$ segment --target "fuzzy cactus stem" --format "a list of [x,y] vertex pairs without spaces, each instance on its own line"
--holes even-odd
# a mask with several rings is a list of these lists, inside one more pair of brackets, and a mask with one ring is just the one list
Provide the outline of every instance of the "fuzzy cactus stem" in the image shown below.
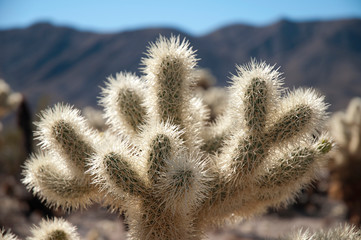
[[104,161],[108,175],[118,187],[122,189],[126,192],[133,195],[143,195],[146,190],[145,184],[138,175],[136,171],[132,169],[132,168],[125,158],[117,154],[112,152],[104,157]]
[[160,134],[156,136],[156,137],[152,142],[150,146],[151,152],[150,150],[149,157],[149,168],[148,173],[153,183],[157,183],[157,178],[158,180],[162,171],[166,166],[166,159],[169,159],[171,156],[171,144],[170,140],[167,136],[163,134]]
[[265,81],[259,78],[253,78],[245,93],[245,116],[246,124],[249,130],[256,132],[253,134],[256,134],[263,131],[266,122],[267,106],[267,93],[268,89]]
[[72,160],[76,166],[85,170],[86,159],[94,153],[95,151],[87,142],[83,140],[81,136],[78,135],[72,126],[72,124],[64,121],[65,120],[61,120],[57,122],[52,126],[52,134],[63,150],[67,155],[68,159]]
[[262,188],[262,187],[269,188],[275,186],[279,187],[289,183],[290,180],[296,176],[303,176],[313,163],[315,159],[315,152],[310,150],[309,148],[304,148],[300,149],[293,150],[287,157],[277,160],[280,164],[268,170],[265,176],[260,178],[258,185]]
[[78,179],[69,178],[53,170],[55,169],[48,168],[45,166],[43,166],[38,169],[38,177],[41,184],[46,188],[60,196],[62,196],[65,198],[77,198],[90,191],[88,187],[87,189],[87,184]]
[[312,110],[309,106],[305,105],[298,105],[282,116],[269,130],[266,135],[272,143],[284,141],[292,137],[296,134],[303,131],[304,127],[308,125],[312,118]]
[[[162,37],[160,37],[158,41],[149,48],[148,47],[147,58],[143,58],[142,64],[144,65],[143,71],[150,86],[152,96],[155,104],[152,108],[157,112],[158,119],[163,122],[169,122],[182,128],[186,128],[190,125],[187,124],[188,120],[191,102],[191,87],[193,82],[192,75],[192,71],[196,64],[195,52],[189,46],[189,42],[185,40],[181,41],[179,37],[173,37],[169,39]],[[190,136],[181,136],[186,142]],[[188,135],[187,131],[183,134]]]
[[[119,108],[120,114],[121,114],[125,117],[125,121],[129,123],[129,124],[135,132],[139,131],[139,127],[145,123],[145,121],[144,117],[146,114],[146,110],[142,105],[142,100],[133,90],[127,89],[125,89],[119,92],[119,99],[117,99],[118,105],[119,103]],[[131,104],[128,103],[133,103]]]
[[104,108],[105,112],[104,116],[108,125],[112,125],[111,129],[115,134],[120,135],[127,136],[134,140],[135,136],[141,132],[141,128],[147,122],[149,109],[145,103],[145,96],[147,95],[145,91],[145,83],[135,75],[130,73],[119,73],[114,77],[109,77],[106,83],[106,87],[102,89],[102,97],[100,103]]

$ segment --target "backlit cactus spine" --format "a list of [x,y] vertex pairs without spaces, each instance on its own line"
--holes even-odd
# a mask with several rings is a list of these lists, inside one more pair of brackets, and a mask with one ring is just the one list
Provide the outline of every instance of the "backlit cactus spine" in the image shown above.
[[[78,240],[80,239],[75,227],[63,219],[61,218],[56,218],[51,220],[43,220],[39,225],[32,228],[31,231],[31,235],[25,239],[29,240]],[[5,232],[3,229],[0,234],[0,240],[18,240],[17,236],[16,236],[10,232]]]
[[102,200],[116,210],[120,209],[126,211],[130,239],[201,239],[209,227],[215,224],[221,224],[228,219],[248,217],[263,211],[270,206],[277,206],[293,199],[302,186],[310,182],[332,144],[323,132],[326,106],[322,98],[312,90],[298,90],[286,93],[282,86],[279,73],[267,64],[253,61],[245,67],[238,67],[229,91],[230,101],[223,116],[210,126],[207,120],[207,111],[192,89],[193,81],[193,70],[197,62],[194,52],[187,41],[174,37],[167,39],[161,36],[156,43],[150,45],[147,55],[142,61],[144,75],[141,79],[130,73],[122,73],[110,79],[102,93],[101,103],[104,107],[109,130],[101,135],[90,129],[77,110],[65,105],[58,105],[43,113],[42,119],[38,124],[38,137],[42,144],[43,152],[32,157],[26,164],[24,183],[50,205],[68,208],[84,207],[94,201]]
[[8,230],[9,231],[5,231],[4,229],[1,229],[0,234],[0,239],[3,240],[18,240],[18,238],[12,233]]
[[292,233],[285,237],[280,239],[281,240],[357,240],[361,238],[361,230],[358,228],[354,226],[346,224],[342,225],[339,225],[335,227],[333,227],[329,229],[322,229],[315,232],[312,232],[308,229],[301,229],[296,232]]

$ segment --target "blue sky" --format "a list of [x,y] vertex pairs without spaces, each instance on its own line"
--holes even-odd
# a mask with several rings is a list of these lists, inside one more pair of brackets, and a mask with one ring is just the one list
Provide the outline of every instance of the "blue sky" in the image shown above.
[[283,18],[299,21],[316,20],[325,20],[356,17],[361,18],[361,0],[252,0],[220,0],[216,1],[208,0],[182,0],[178,1],[166,0],[59,0],[0,0],[0,29],[6,29],[16,27],[25,27],[39,21],[48,21],[58,25],[72,26],[79,29],[103,32],[112,32],[151,27],[174,27],[192,34],[199,35],[204,34],[225,25],[235,23],[243,23],[255,25],[266,25]]

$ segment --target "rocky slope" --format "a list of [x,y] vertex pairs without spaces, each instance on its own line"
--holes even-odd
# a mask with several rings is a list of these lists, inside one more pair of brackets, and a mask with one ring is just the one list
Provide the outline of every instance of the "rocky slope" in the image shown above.
[[52,103],[59,101],[69,102],[79,107],[87,105],[95,105],[100,91],[99,86],[103,86],[106,77],[120,71],[139,72],[139,62],[149,42],[154,40],[160,35],[170,36],[172,34],[187,38],[197,51],[201,67],[209,68],[218,79],[218,85],[225,86],[231,73],[235,73],[235,64],[245,64],[252,58],[264,60],[273,65],[280,66],[280,71],[284,72],[286,86],[311,86],[318,89],[327,96],[327,100],[331,105],[331,110],[338,110],[345,107],[348,102],[353,96],[361,96],[361,19],[344,20],[320,22],[295,22],[283,20],[268,26],[260,27],[255,27],[243,25],[232,25],[217,30],[205,36],[195,37],[173,29],[157,28],[108,34],[100,34],[89,32],[82,32],[71,28],[55,26],[45,23],[36,24],[24,29],[0,30],[0,76],[8,81],[14,90],[23,92],[30,100],[33,107],[41,101]]

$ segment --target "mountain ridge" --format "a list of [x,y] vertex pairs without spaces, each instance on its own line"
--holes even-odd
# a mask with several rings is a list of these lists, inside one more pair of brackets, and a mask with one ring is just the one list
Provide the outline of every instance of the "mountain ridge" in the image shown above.
[[50,104],[59,101],[68,102],[77,106],[96,105],[96,99],[107,77],[121,71],[135,72],[139,75],[139,64],[149,43],[154,41],[161,35],[168,37],[173,34],[186,38],[197,52],[200,67],[209,68],[216,77],[220,86],[226,86],[231,73],[235,73],[235,65],[245,64],[252,58],[265,61],[271,65],[276,65],[284,74],[286,87],[314,87],[326,95],[326,100],[331,103],[331,110],[339,110],[345,107],[350,99],[355,96],[361,96],[361,19],[347,19],[343,20],[299,22],[283,20],[267,26],[251,26],[243,24],[234,24],[220,28],[208,34],[200,36],[193,36],[179,30],[168,28],[160,28],[140,29],[115,33],[98,33],[78,30],[65,26],[56,26],[46,23],[34,24],[26,28],[9,30],[0,30],[0,77],[4,78],[15,90],[23,92],[35,107],[42,97],[47,96]]

